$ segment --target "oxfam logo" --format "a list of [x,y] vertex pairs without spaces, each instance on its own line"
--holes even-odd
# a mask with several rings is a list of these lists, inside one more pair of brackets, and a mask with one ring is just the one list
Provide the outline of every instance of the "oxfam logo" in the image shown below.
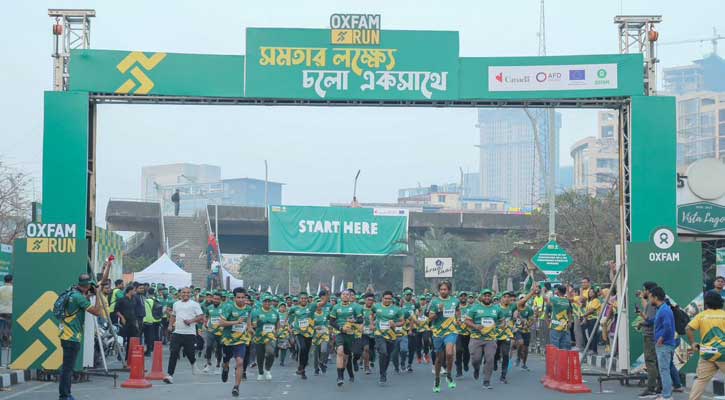
[[603,79],[606,78],[607,74],[606,70],[602,68],[597,71],[597,76],[599,79]]

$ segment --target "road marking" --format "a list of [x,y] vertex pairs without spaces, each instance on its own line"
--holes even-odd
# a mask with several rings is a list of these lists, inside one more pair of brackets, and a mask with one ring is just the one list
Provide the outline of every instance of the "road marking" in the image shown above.
[[53,382],[47,382],[49,383],[44,383],[37,386],[26,389],[7,396],[2,397],[4,400],[8,400],[19,396],[24,394],[33,392],[37,390],[45,387],[49,385],[54,384]]

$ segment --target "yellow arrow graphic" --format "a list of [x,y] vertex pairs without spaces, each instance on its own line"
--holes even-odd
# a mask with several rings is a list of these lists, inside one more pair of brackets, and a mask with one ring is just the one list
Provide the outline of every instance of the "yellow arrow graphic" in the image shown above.
[[18,324],[26,331],[30,330],[46,313],[52,310],[54,303],[59,296],[53,291],[45,291],[17,320]]
[[122,73],[126,73],[133,64],[137,62],[142,65],[144,69],[151,70],[160,62],[166,57],[166,53],[160,52],[156,53],[149,58],[142,52],[138,51],[134,51],[127,56],[117,65],[117,69]]
[[149,93],[154,86],[154,84],[138,67],[134,67],[131,71],[131,75],[136,78],[141,85],[135,92],[135,94],[145,94]]

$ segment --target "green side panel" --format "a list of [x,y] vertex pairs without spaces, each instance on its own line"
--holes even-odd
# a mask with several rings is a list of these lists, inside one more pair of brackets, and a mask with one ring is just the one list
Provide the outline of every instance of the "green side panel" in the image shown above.
[[[670,248],[666,250],[659,249],[651,242],[642,242],[630,243],[628,247],[628,291],[630,300],[628,311],[630,316],[635,315],[634,305],[639,302],[634,295],[636,291],[642,289],[642,284],[647,281],[654,281],[664,288],[667,295],[684,309],[702,290],[702,279],[701,268],[702,258],[701,242],[677,242]],[[643,352],[643,342],[642,335],[633,328],[630,320],[630,365],[636,365]],[[651,261],[653,254],[665,254],[677,255],[677,261]],[[680,370],[684,372],[694,372],[695,363],[689,362]]]
[[[643,59],[641,54],[617,55],[587,55],[565,56],[527,57],[492,57],[460,58],[459,81],[460,86],[459,95],[461,100],[512,99],[588,98],[618,96],[636,96],[643,95]],[[595,66],[616,64],[617,80],[615,89],[603,84],[601,88],[578,89],[578,84],[590,79],[596,80],[588,70],[585,76],[577,76],[576,72],[586,65]],[[497,91],[491,90],[501,84],[492,77],[489,82],[489,69],[495,76],[507,69],[504,67],[530,67],[507,73],[501,78],[518,79],[522,85],[511,84],[506,91]],[[542,77],[540,83],[536,74],[560,71],[561,76],[551,77]],[[552,81],[557,78],[558,90],[545,90]],[[533,90],[519,90],[525,87]],[[571,70],[575,75],[569,76]]]
[[665,97],[633,96],[632,101],[631,116],[630,149],[631,163],[630,167],[631,179],[631,242],[647,242],[656,227],[669,227],[673,232],[677,232],[676,191],[676,132],[675,97]]
[[244,83],[244,55],[217,55],[152,52],[136,52],[109,50],[73,50],[71,54],[70,72],[71,76],[71,90],[104,93],[163,95],[209,97],[243,97]]
[[[62,353],[58,336],[58,322],[52,315],[53,304],[57,298],[58,294],[77,282],[78,275],[86,271],[87,255],[87,240],[77,239],[76,253],[27,253],[26,248],[27,239],[17,239],[15,243],[13,257],[15,267],[13,299],[13,315],[15,320],[12,327],[13,340],[12,345],[13,362],[11,366],[15,369],[37,369],[41,368],[55,370],[59,368],[62,361]],[[80,367],[83,354],[82,350],[79,355],[77,367]]]
[[43,155],[43,222],[76,224],[80,236],[86,230],[87,201],[87,169],[89,122],[89,98],[87,93],[71,92],[45,92]]
[[380,45],[332,45],[330,29],[294,29],[248,28],[246,32],[246,97],[324,100],[450,100],[458,98],[458,32],[446,31],[404,31],[390,30],[380,31]]

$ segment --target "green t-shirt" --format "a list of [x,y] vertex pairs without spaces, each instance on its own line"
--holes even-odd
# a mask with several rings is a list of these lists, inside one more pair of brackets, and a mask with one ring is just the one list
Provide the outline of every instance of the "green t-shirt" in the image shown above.
[[271,307],[267,312],[262,308],[252,311],[251,322],[255,328],[254,337],[253,339],[254,343],[263,343],[265,344],[270,342],[276,340],[275,330],[276,332],[276,325],[279,320],[279,313]]
[[85,311],[90,305],[90,301],[82,293],[77,290],[73,289],[67,302],[65,309],[65,317],[60,325],[60,332],[59,336],[61,340],[76,342],[82,342],[83,328],[85,320]]
[[387,307],[380,303],[373,305],[372,312],[375,316],[375,329],[374,334],[387,340],[395,340],[398,336],[395,329],[392,326],[391,322],[399,322],[403,320],[405,313],[402,308],[392,304]]
[[515,323],[515,330],[522,333],[530,333],[530,322],[534,316],[534,311],[532,307],[526,305],[522,308],[517,308],[517,312],[518,316]]
[[344,327],[351,327],[351,333],[357,337],[362,337],[362,329],[360,325],[357,321],[358,319],[363,317],[362,305],[355,303],[350,303],[344,306],[341,302],[333,307],[330,312],[329,318],[336,319],[342,334],[344,331]]
[[[458,333],[456,321],[456,313],[460,306],[459,300],[452,296],[445,299],[438,297],[433,298],[430,304],[430,313],[438,313],[438,317],[433,321],[431,326],[434,337],[441,337]],[[439,305],[443,304],[443,311],[439,314]]]
[[549,308],[551,313],[550,329],[558,331],[564,331],[568,329],[568,316],[572,309],[571,302],[566,297],[552,296],[550,300]]
[[245,305],[244,307],[240,308],[233,302],[225,304],[222,309],[220,317],[229,322],[236,321],[245,321],[240,324],[224,327],[222,339],[222,344],[226,346],[231,346],[243,344],[250,344],[251,336],[247,329],[248,319],[252,311],[251,307]]
[[480,325],[484,328],[480,330],[471,329],[471,338],[486,341],[493,341],[497,340],[498,325],[502,317],[499,307],[493,304],[487,305],[481,303],[477,303],[467,307],[466,319],[470,320],[475,324]]
[[513,317],[513,313],[517,305],[511,304],[505,306],[498,304],[500,315],[502,321],[499,326],[498,333],[498,340],[509,340],[513,338],[513,328],[514,324]]
[[222,336],[224,328],[219,325],[220,320],[223,306],[222,305],[216,306],[212,305],[203,310],[207,318],[207,323],[206,330],[216,336]]
[[373,336],[375,330],[370,328],[371,318],[375,304],[372,304],[370,308],[369,308],[364,305],[362,306],[363,318],[363,335]]
[[305,306],[297,305],[293,306],[288,312],[289,322],[295,335],[300,334],[304,337],[308,338],[312,337],[314,330],[313,328],[314,322],[312,315],[317,308],[317,304],[311,303]]

